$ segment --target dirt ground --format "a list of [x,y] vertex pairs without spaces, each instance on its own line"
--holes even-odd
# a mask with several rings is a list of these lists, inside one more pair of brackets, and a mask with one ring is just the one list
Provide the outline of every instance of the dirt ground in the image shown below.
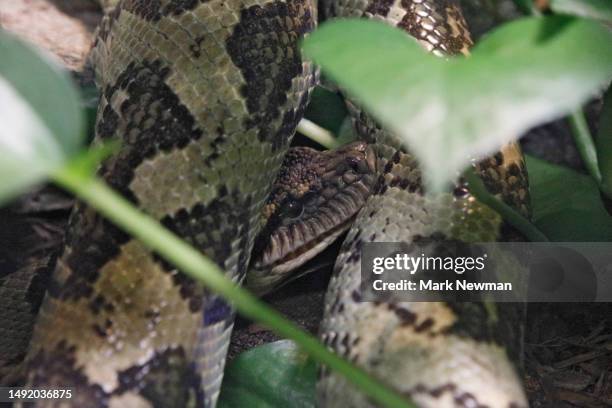
[[[532,304],[529,308],[529,315],[526,327],[525,378],[532,407],[612,407],[612,309],[609,304]],[[92,0],[0,0],[0,26],[37,45],[47,51],[74,72],[79,80],[86,83],[91,80],[91,75],[84,67],[94,30],[102,15]],[[72,202],[71,198],[53,187],[43,186],[31,191],[0,210],[0,277],[59,250]],[[315,333],[322,314],[323,297],[330,271],[328,267],[295,282],[266,300],[305,329]],[[578,169],[582,166],[578,155],[573,147],[567,126],[561,121],[532,130],[522,142],[525,149],[548,160]],[[251,347],[278,339],[272,332],[238,317],[230,349],[230,358]],[[466,0],[475,11],[474,0]],[[481,15],[473,21],[483,20]]]

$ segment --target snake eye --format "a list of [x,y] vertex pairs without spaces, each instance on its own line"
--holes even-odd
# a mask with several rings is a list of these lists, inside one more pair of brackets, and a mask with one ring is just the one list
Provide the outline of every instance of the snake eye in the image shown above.
[[282,215],[291,219],[293,219],[297,218],[301,216],[303,212],[303,204],[295,200],[290,200],[289,202],[285,204],[284,209],[283,207]]

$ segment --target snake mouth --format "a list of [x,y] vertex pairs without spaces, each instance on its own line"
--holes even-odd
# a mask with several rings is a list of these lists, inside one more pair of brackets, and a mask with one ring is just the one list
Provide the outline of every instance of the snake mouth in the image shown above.
[[374,150],[364,142],[356,142],[333,151],[320,152],[309,148],[294,148],[288,154],[264,211],[267,222],[255,245],[254,256],[247,278],[247,287],[259,294],[263,294],[277,287],[291,277],[291,272],[324,250],[348,229],[371,193],[376,181],[376,162]]

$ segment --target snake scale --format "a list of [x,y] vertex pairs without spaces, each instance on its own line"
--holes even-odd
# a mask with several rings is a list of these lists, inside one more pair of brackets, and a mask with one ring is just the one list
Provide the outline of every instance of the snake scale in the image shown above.
[[[319,77],[315,68],[301,57],[298,42],[316,27],[319,11],[311,0],[122,0],[102,21],[92,53],[100,95],[94,144],[116,138],[123,142],[120,150],[102,163],[98,174],[129,200],[217,262],[234,282],[241,282],[249,270],[248,286],[262,293],[286,280],[291,270],[316,254],[350,227],[327,294],[321,338],[332,349],[391,384],[422,407],[527,407],[522,387],[503,345],[495,342],[501,319],[491,320],[490,306],[480,304],[361,302],[358,289],[360,248],[368,241],[410,241],[424,237],[470,241],[492,241],[500,238],[500,218],[475,200],[459,181],[453,193],[434,198],[424,195],[417,163],[392,136],[354,105],[349,103],[358,133],[365,139],[334,152],[319,153],[307,148],[288,150],[291,139]],[[230,305],[190,279],[81,203],[72,213],[66,240],[36,323],[26,361],[28,386],[43,388],[74,387],[74,399],[61,404],[78,407],[213,407],[217,401],[234,314]],[[466,53],[472,42],[460,11],[453,0],[326,0],[320,5],[325,18],[351,16],[375,18],[404,29],[436,55]],[[523,213],[528,214],[527,180],[520,150],[513,145],[477,166],[488,188]],[[320,372],[318,396],[321,407],[374,405],[337,375],[324,368]]]

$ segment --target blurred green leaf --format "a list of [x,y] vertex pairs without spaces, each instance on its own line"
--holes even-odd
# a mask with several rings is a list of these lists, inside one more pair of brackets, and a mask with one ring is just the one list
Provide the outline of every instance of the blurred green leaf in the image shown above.
[[0,176],[0,202],[5,201],[30,185],[44,178],[60,167],[80,149],[83,132],[83,120],[78,94],[67,74],[32,48],[0,29],[0,120]]
[[300,351],[294,342],[287,340],[283,340],[257,347],[243,353],[230,363],[225,371],[222,389],[218,404],[219,408],[238,408],[247,407],[251,408],[278,407],[308,408],[316,406],[315,399],[316,365],[304,352]]
[[612,22],[612,1],[608,0],[549,0],[549,7],[556,13],[561,13],[568,14],[605,21]]
[[359,20],[342,20],[325,24],[304,41],[304,52],[324,69],[326,73],[381,122],[401,137],[403,142],[420,158],[429,187],[439,191],[467,165],[472,157],[480,158],[492,153],[533,126],[563,115],[574,109],[612,79],[612,33],[595,22],[559,16],[542,18],[532,17],[506,24],[485,38],[473,51],[472,57],[467,59],[459,57],[444,60],[428,54],[406,33],[379,22]]
[[598,186],[592,178],[574,171],[568,168],[552,164],[543,160],[527,156],[527,162],[533,211],[533,222],[551,241],[579,241],[589,242],[608,241],[612,240],[612,218],[607,212],[601,200]]

